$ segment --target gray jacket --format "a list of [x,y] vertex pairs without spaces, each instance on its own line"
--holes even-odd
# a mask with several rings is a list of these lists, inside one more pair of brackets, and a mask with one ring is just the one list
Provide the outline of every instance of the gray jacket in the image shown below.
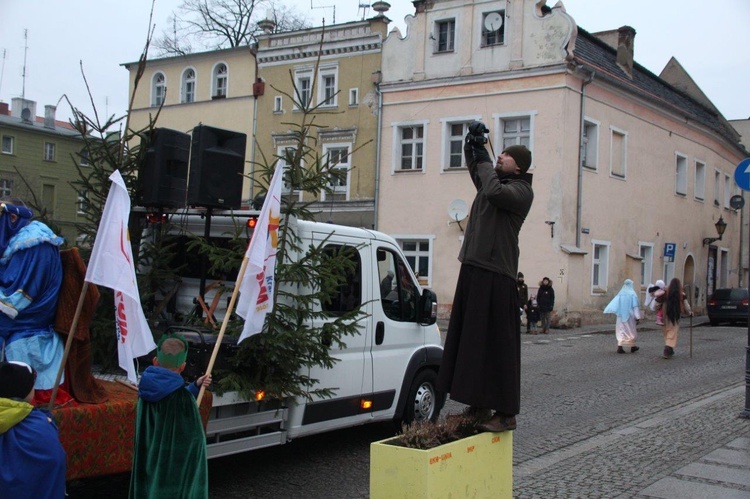
[[499,176],[491,163],[481,158],[468,164],[471,177],[477,189],[477,194],[472,205],[463,243],[458,259],[464,264],[477,267],[504,275],[516,281],[519,258],[518,237],[522,225],[531,207],[534,195],[531,186],[530,174]]

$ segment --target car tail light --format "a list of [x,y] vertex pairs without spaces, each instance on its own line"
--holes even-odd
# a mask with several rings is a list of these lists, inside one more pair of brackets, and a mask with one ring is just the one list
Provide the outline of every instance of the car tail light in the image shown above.
[[[707,305],[710,306],[716,306],[718,305],[718,301],[715,299],[709,299]],[[748,301],[746,300],[742,302],[745,303]]]
[[746,299],[743,299],[742,302],[742,306],[748,306],[750,304],[750,300]]

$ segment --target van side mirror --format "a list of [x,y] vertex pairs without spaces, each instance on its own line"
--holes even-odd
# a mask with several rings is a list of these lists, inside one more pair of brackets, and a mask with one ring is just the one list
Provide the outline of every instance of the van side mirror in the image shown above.
[[437,300],[435,292],[429,289],[423,289],[419,302],[417,317],[417,322],[421,325],[428,326],[436,323],[437,317]]

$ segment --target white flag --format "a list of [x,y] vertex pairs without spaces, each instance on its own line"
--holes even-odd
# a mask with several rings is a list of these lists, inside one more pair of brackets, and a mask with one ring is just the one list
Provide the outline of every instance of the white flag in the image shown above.
[[147,354],[156,348],[152,335],[141,306],[128,228],[128,222],[130,210],[130,199],[123,179],[119,171],[115,170],[109,178],[112,182],[88,265],[85,281],[113,289],[115,293],[115,321],[117,336],[119,366],[126,370],[130,381],[136,384],[137,378],[133,362],[134,358]]
[[250,336],[261,332],[263,327],[266,314],[272,310],[275,285],[275,276],[276,252],[278,244],[278,232],[280,221],[280,204],[283,173],[283,166],[279,161],[272,179],[255,229],[245,255],[248,261],[245,273],[239,286],[240,294],[237,307],[237,314],[245,319],[245,324],[238,343]]

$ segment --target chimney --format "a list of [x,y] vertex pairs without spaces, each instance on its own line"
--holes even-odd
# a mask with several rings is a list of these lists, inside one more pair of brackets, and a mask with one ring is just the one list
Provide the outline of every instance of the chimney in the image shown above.
[[45,105],[44,128],[55,129],[55,122],[56,106],[50,105]]
[[12,99],[11,110],[11,116],[22,119],[26,123],[33,123],[36,116],[36,103],[37,102],[17,97]]
[[625,73],[632,78],[633,65],[634,61],[634,40],[636,33],[635,29],[629,26],[623,26],[618,29],[617,62],[618,64]]
[[9,104],[4,102],[0,102],[0,115],[5,115],[9,116],[10,114]]

